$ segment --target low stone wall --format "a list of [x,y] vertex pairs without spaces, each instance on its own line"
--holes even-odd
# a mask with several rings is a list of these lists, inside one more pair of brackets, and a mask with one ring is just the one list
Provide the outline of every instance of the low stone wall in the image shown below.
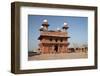
[[68,52],[70,53],[73,52],[83,52],[87,53],[88,52],[88,48],[86,47],[82,48],[68,48]]

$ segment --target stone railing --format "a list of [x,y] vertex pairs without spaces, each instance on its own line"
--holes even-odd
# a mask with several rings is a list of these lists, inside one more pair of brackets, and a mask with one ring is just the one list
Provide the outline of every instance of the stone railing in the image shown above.
[[63,37],[67,37],[68,35],[68,33],[66,32],[41,32],[41,34],[39,35],[46,36],[54,36]]
[[43,41],[39,43],[50,44],[68,44],[70,43],[63,41],[65,42],[61,42],[51,41]]

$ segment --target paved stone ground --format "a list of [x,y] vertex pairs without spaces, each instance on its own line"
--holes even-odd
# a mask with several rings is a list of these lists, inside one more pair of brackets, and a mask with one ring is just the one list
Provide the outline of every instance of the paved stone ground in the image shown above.
[[28,60],[48,60],[61,59],[75,59],[84,58],[88,58],[88,54],[83,52],[79,52],[81,53],[63,53],[49,54],[45,54],[37,55],[29,57],[28,56]]

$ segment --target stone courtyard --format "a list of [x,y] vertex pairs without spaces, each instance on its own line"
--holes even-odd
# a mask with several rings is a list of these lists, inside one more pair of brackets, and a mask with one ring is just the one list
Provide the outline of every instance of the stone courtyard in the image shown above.
[[78,52],[76,53],[61,53],[47,54],[42,54],[33,56],[29,56],[28,59],[29,60],[52,60],[55,59],[53,60],[58,59],[77,59],[84,58],[88,58],[88,54],[84,52]]

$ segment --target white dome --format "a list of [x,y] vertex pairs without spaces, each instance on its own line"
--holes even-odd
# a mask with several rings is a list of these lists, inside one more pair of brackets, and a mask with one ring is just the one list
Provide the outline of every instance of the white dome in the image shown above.
[[68,25],[68,23],[64,23],[64,26]]
[[42,28],[43,28],[43,26],[39,27]]
[[57,28],[57,30],[60,30],[60,28]]
[[48,22],[48,20],[46,19],[44,20],[42,21],[44,22]]

